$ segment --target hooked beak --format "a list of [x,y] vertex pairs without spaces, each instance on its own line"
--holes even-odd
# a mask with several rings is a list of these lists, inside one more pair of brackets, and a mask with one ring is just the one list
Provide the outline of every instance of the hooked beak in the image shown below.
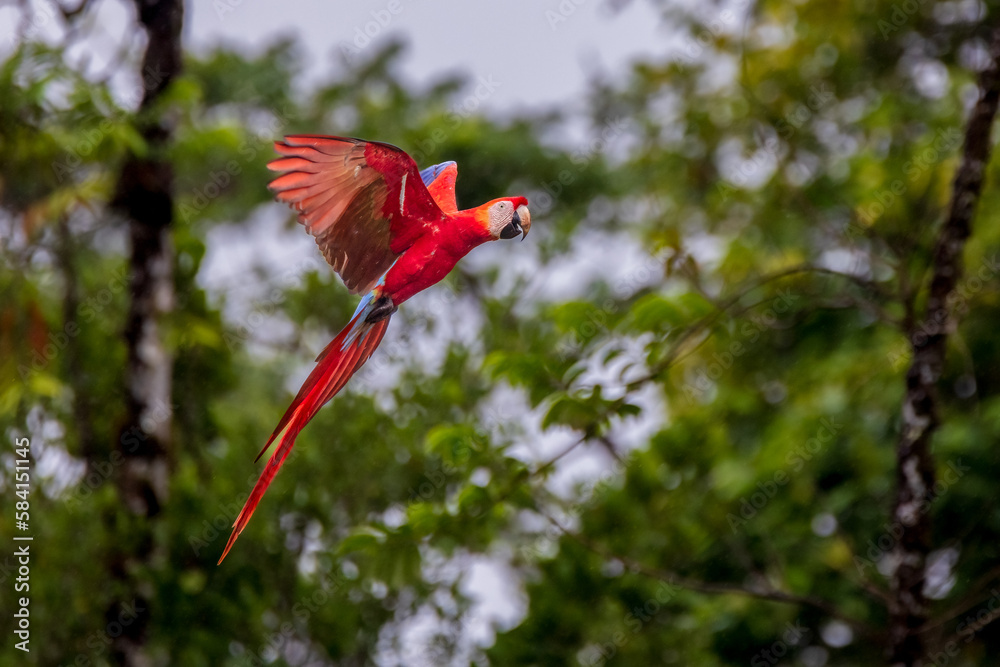
[[516,212],[515,213],[512,221],[500,231],[500,239],[510,239],[515,237],[522,232],[519,219]]
[[530,213],[528,207],[524,205],[522,205],[515,211],[514,220],[518,222],[522,229],[522,242],[527,235],[530,229],[531,223]]
[[527,206],[522,205],[517,208],[510,223],[500,231],[500,239],[510,239],[515,237],[520,233],[523,241],[531,227],[530,215]]

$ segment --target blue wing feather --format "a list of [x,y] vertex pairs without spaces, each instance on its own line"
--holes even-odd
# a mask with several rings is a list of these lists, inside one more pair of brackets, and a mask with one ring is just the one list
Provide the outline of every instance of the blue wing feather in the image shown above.
[[440,174],[444,169],[451,165],[456,164],[454,161],[448,161],[428,167],[419,172],[425,186],[429,186]]

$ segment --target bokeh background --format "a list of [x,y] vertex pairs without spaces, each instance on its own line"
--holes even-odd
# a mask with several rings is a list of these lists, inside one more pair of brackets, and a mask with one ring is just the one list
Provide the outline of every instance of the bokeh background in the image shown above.
[[[970,124],[981,84],[989,86],[999,6],[977,0],[730,1],[552,0],[487,3],[364,0],[350,5],[315,1],[27,0],[0,4],[0,661],[6,665],[837,665],[993,665],[1000,653],[1000,486],[1000,193],[989,128]],[[356,304],[291,215],[266,189],[272,140],[294,131],[355,136],[398,144],[422,165],[457,160],[459,205],[469,207],[505,194],[529,196],[534,227],[526,241],[477,248],[443,283],[404,304],[375,357],[307,428],[231,555],[216,567],[232,523],[261,468],[253,459],[322,349],[348,319]],[[31,534],[30,654],[16,649],[14,536]],[[950,206],[959,172],[985,177],[967,241]],[[30,527],[16,527],[16,442],[31,438]]]

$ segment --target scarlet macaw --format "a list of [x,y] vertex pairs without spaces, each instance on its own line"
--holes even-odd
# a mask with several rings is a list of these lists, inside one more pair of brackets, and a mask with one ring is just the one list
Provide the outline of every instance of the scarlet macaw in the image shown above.
[[220,561],[220,565],[247,523],[266,490],[293,447],[296,436],[324,404],[332,399],[372,354],[384,336],[391,316],[402,302],[444,278],[464,255],[484,242],[527,235],[531,224],[525,196],[494,199],[473,209],[458,210],[455,196],[456,162],[445,162],[420,171],[411,157],[392,145],[349,138],[317,135],[289,135],[274,145],[282,157],[269,163],[269,169],[285,173],[269,183],[277,198],[298,212],[298,220],[314,237],[324,256],[352,293],[365,293],[350,321],[317,358],[317,363],[259,454],[257,461],[277,439],[277,445],[237,519]]

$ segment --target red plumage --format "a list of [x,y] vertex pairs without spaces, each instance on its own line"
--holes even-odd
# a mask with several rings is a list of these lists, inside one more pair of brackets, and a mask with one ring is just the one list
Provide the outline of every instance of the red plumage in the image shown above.
[[351,321],[317,358],[317,363],[258,456],[258,460],[275,441],[277,445],[237,519],[219,563],[225,558],[290,452],[299,433],[325,403],[332,399],[373,353],[385,334],[391,313],[408,298],[441,280],[469,250],[487,241],[527,234],[531,222],[525,197],[500,198],[466,211],[458,211],[455,199],[456,164],[450,162],[428,169],[427,181],[408,154],[391,145],[348,138],[317,135],[289,135],[274,145],[282,157],[269,163],[270,170],[285,172],[269,184],[277,199],[290,205],[308,232],[314,236],[323,255],[353,293],[367,292]]
[[[336,395],[354,373],[367,361],[383,338],[389,322],[388,318],[367,326],[359,321],[365,314],[359,313],[321,353],[314,368],[255,460],[259,460],[275,440],[279,438],[277,446],[264,468],[241,512],[234,522],[234,529],[218,562],[221,563],[250,519],[266,490],[289,454],[298,434],[322,406]],[[357,323],[364,328],[363,335],[356,336],[353,343],[343,349],[345,339]]]

